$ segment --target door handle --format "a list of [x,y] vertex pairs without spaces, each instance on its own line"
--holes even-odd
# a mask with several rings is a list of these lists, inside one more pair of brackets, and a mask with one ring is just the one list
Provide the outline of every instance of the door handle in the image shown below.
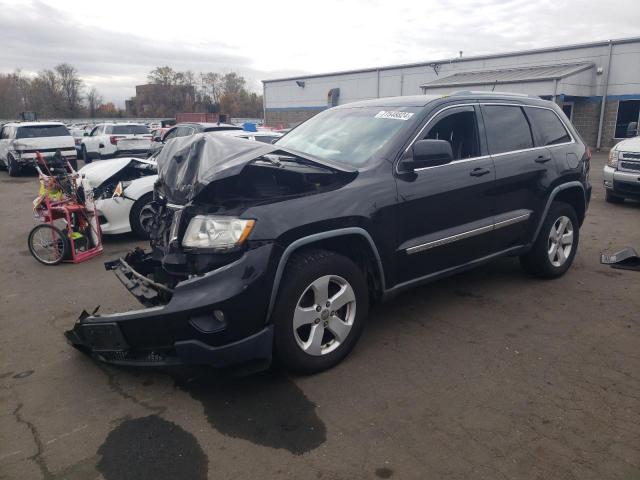
[[551,160],[551,157],[548,155],[539,155],[535,160],[535,162],[540,163],[545,163]]
[[470,173],[471,176],[478,177],[485,175],[490,173],[490,170],[483,168],[474,168]]

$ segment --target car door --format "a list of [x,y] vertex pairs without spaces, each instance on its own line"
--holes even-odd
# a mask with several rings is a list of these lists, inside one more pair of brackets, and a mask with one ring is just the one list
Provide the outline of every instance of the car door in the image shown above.
[[555,177],[554,163],[548,148],[535,145],[531,126],[522,106],[515,104],[483,104],[481,107],[488,148],[495,167],[496,179],[494,194],[496,207],[495,214],[495,250],[500,251],[530,243],[536,222],[544,209],[550,181]]
[[88,137],[84,137],[83,144],[85,145],[86,149],[89,153],[96,153],[99,151],[98,146],[99,136],[103,127],[102,125],[98,125],[93,128],[90,133]]
[[397,279],[399,283],[405,283],[461,265],[491,253],[491,232],[493,221],[493,200],[491,194],[495,173],[491,158],[486,153],[486,145],[478,121],[478,107],[473,105],[448,106],[432,116],[416,139],[436,139],[447,140],[451,145],[454,159],[450,163],[416,170],[410,173],[398,175],[397,185],[399,197],[398,214],[398,246],[396,251]]

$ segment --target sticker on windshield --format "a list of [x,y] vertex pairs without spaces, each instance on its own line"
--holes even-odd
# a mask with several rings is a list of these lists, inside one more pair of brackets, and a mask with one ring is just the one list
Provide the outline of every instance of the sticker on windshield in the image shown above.
[[376,114],[374,118],[390,119],[399,120],[405,121],[410,119],[414,114],[414,113],[398,111],[381,111]]

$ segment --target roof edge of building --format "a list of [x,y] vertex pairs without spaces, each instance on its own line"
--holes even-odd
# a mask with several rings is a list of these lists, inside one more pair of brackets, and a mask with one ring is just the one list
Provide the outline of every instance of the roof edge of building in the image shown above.
[[640,42],[640,37],[628,37],[623,38],[576,44],[572,44],[553,47],[548,47],[536,49],[515,51],[501,53],[472,56],[461,58],[430,60],[405,64],[391,65],[333,72],[286,77],[273,79],[261,80],[262,84],[285,81],[290,81],[324,77],[380,71],[392,70],[404,68],[411,68],[449,62],[461,63],[467,61],[474,61],[486,59],[503,58],[513,56],[534,54],[550,52],[594,47],[599,46],[605,46],[612,42],[613,45]]

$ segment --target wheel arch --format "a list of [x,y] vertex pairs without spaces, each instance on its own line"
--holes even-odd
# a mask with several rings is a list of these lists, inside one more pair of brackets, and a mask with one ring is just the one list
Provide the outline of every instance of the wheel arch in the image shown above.
[[543,214],[540,218],[532,241],[535,242],[546,218],[551,205],[555,201],[562,201],[568,203],[576,210],[576,214],[581,225],[585,217],[587,205],[585,189],[582,183],[578,181],[571,181],[557,186],[553,189],[547,200]]
[[355,262],[362,269],[370,289],[375,296],[381,296],[385,289],[385,276],[380,255],[371,235],[362,227],[347,227],[313,234],[295,240],[286,247],[279,259],[274,278],[266,320],[268,324],[271,317],[284,271],[291,256],[295,253],[308,248],[319,248],[337,252],[346,256]]

